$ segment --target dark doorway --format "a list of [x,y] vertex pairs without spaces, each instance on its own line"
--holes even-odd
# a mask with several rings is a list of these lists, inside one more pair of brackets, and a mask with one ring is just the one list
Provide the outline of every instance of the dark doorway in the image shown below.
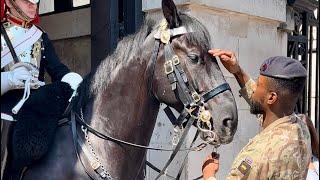
[[91,65],[91,69],[95,70],[96,68],[103,59],[116,48],[118,41],[123,37],[129,34],[136,32],[139,28],[141,24],[143,19],[142,4],[142,0],[109,0],[105,1],[97,0],[91,0],[91,57],[92,61]]

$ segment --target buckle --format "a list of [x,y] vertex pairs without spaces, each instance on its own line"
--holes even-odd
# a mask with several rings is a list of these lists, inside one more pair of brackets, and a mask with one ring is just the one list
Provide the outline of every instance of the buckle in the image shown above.
[[174,72],[173,65],[172,61],[170,59],[168,62],[167,60],[164,64],[165,71],[166,75],[170,74]]
[[100,168],[100,166],[101,166],[99,162],[95,161],[91,163],[91,167],[95,170],[98,170],[96,169]]
[[162,43],[167,44],[169,43],[171,36],[170,31],[168,30],[162,30],[161,32],[160,39]]
[[180,61],[178,56],[176,55],[174,55],[172,59],[173,63],[173,65],[177,65],[180,64]]
[[193,99],[197,104],[201,99],[200,95],[196,92],[193,92],[191,96],[192,96]]

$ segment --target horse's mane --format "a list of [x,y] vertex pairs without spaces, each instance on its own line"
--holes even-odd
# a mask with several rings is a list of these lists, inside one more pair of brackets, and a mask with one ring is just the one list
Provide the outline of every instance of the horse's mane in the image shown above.
[[[149,15],[145,20],[139,31],[137,33],[128,36],[119,41],[117,47],[114,52],[103,60],[94,73],[92,72],[88,74],[80,85],[78,89],[78,95],[75,99],[76,108],[81,107],[87,103],[89,99],[106,88],[114,78],[119,70],[133,59],[141,54],[143,50],[141,46],[147,37],[157,26],[156,22],[160,22],[159,16],[153,16]],[[208,32],[206,28],[196,19],[184,13],[180,13],[180,17],[182,22],[182,26],[185,26],[188,30],[192,30],[193,33],[186,34],[186,39],[188,44],[200,47],[202,51],[207,51],[210,46],[210,37]]]

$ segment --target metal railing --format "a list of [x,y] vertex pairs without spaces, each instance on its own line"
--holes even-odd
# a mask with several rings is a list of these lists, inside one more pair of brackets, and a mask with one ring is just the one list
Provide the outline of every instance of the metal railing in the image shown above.
[[317,11],[318,15],[317,14],[318,20],[315,15],[314,9],[318,8],[318,3],[315,4],[313,1],[309,1],[309,3],[300,3],[297,0],[297,4],[292,4],[294,15],[294,22],[295,27],[293,32],[288,33],[288,41],[287,56],[300,60],[308,72],[308,77],[303,94],[299,99],[297,106],[297,112],[307,114],[313,121],[319,133],[319,131],[319,89],[319,67],[320,69],[319,59],[319,11]]

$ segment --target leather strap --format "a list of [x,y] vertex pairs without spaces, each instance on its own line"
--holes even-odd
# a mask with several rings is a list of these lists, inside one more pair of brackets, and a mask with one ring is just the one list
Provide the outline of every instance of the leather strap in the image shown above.
[[[148,68],[148,72],[149,71],[151,75],[149,77],[149,82],[147,82],[151,85],[150,86],[151,91],[153,89],[153,85],[152,81],[153,83],[154,72],[156,61],[157,59],[160,46],[160,40],[155,40],[155,43],[153,51],[149,61],[150,63]],[[150,90],[149,92],[151,92]]]
[[173,113],[169,106],[166,106],[164,109],[164,111],[172,124],[175,126],[175,125],[179,125],[177,123],[177,119]]
[[[178,174],[175,179],[178,180],[180,179],[181,175],[187,161],[187,158],[190,152],[191,151],[188,151],[181,166],[179,171]],[[193,139],[191,144],[190,145],[190,149],[194,144],[195,142],[198,137],[200,132],[199,131],[198,129]]]
[[6,42],[6,43],[8,46],[14,61],[14,63],[19,63],[20,61],[18,58],[16,53],[11,42],[5,29],[3,25],[3,23],[1,23],[1,31]]
[[81,151],[83,152],[84,156],[83,156],[86,160],[88,163],[89,164],[90,164],[92,169],[98,174],[99,174],[101,179],[105,179],[108,180],[108,178],[105,171],[102,168],[100,163],[94,168],[91,166],[95,163],[93,162],[96,162],[95,158],[87,147],[84,141],[79,137],[77,137],[78,144],[80,148]]
[[75,113],[73,112],[71,112],[71,126],[73,141],[73,143],[76,155],[77,155],[77,157],[81,163],[83,168],[84,168],[84,170],[88,176],[92,179],[94,179],[93,177],[86,168],[86,167],[83,162],[78,151],[77,134],[76,122],[75,117]]
[[7,14],[7,19],[8,21],[18,25],[25,28],[30,28],[33,24],[33,22],[31,21],[26,21],[16,17],[11,14]]
[[177,120],[177,123],[179,126],[183,124],[183,122],[189,114],[185,109],[184,109],[180,115]]
[[219,94],[225,91],[230,90],[231,92],[231,89],[228,83],[224,83],[222,84],[208,92],[202,96],[204,101],[205,102],[206,102],[214,97]]
[[[190,94],[190,91],[186,84],[185,80],[181,75],[181,69],[179,70],[178,71],[177,66],[181,66],[179,64],[177,65],[173,65],[173,73],[170,74],[174,74],[178,82],[176,91],[175,92],[176,95],[179,100],[186,106],[190,105],[193,101],[193,100]],[[167,62],[172,60],[174,56],[174,53],[171,44],[166,44],[164,48],[165,56],[165,58]]]
[[[86,128],[87,128],[89,132],[90,132],[96,136],[102,139],[111,141],[117,143],[126,145],[131,146],[137,148],[152,150],[165,151],[175,151],[172,149],[158,148],[147,146],[136,144],[128,142],[112,137],[108,135],[106,135],[96,130],[89,125],[85,122],[84,121],[78,114],[74,112],[74,113],[76,116],[75,120]],[[180,149],[180,151],[187,151],[190,149],[186,149]]]
[[192,125],[195,120],[193,117],[189,117],[187,124],[181,137],[175,149],[171,155],[169,159],[161,171],[155,179],[156,180],[160,178],[166,171],[167,168],[171,163],[176,155],[179,151],[189,131]]
[[[148,161],[147,160],[145,164],[155,171],[159,173],[161,172],[161,170]],[[174,177],[168,174],[166,174],[166,176],[171,178],[174,179]]]
[[[191,30],[188,31],[186,28],[187,27],[182,26],[177,28],[171,29],[169,29],[170,36],[171,38],[179,35],[183,35],[184,34],[194,32]],[[155,39],[160,40],[161,38],[161,32],[159,31],[155,33],[154,36]]]
[[10,0],[10,2],[12,5],[12,6],[18,13],[25,21],[32,21],[32,19],[28,17],[29,16],[25,14],[22,10],[17,4],[14,0]]
[[176,118],[171,109],[168,105],[165,109],[164,107],[164,110],[171,123],[175,126],[179,126],[182,125],[183,121],[185,120],[189,113],[184,109],[180,114],[178,118]]

